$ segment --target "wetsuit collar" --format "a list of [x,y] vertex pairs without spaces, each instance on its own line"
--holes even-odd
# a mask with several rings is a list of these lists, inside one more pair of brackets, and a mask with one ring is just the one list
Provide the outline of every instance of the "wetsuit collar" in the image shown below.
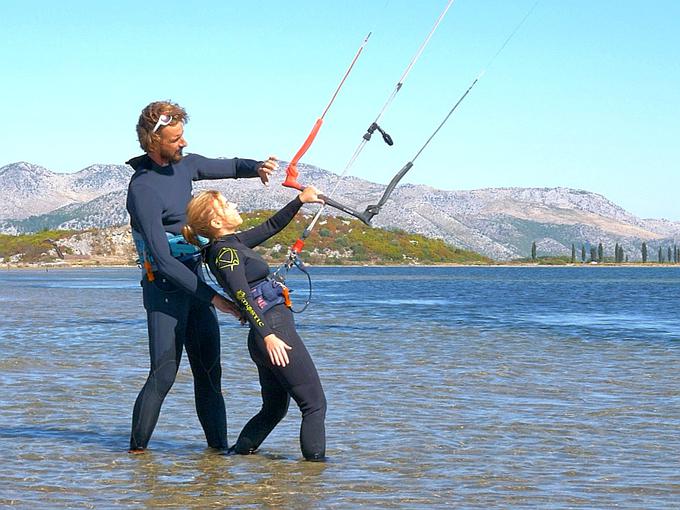
[[149,154],[145,154],[132,158],[125,163],[129,165],[137,172],[148,170],[153,170],[160,173],[168,174],[172,173],[172,164],[161,166],[154,162],[152,158],[147,155]]
[[153,164],[153,160],[146,154],[144,154],[130,159],[125,163],[132,167],[136,171],[138,170],[151,168]]

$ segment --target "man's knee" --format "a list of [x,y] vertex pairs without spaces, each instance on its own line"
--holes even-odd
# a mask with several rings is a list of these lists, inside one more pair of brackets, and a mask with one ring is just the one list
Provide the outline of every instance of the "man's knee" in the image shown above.
[[161,397],[165,397],[173,385],[176,378],[177,370],[175,364],[166,363],[165,365],[157,369],[151,373],[150,379],[152,382],[156,391]]

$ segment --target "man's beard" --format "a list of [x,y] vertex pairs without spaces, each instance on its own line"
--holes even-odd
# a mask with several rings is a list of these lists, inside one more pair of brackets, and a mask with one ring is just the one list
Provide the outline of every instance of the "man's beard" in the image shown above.
[[160,154],[161,158],[169,163],[176,163],[180,161],[183,157],[182,152],[183,148],[181,148],[176,151],[172,151],[166,150],[161,149]]

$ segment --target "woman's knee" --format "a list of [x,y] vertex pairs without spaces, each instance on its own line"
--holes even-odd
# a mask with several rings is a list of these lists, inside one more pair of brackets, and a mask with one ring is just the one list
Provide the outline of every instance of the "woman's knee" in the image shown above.
[[299,397],[297,400],[303,417],[310,415],[317,414],[325,416],[327,408],[327,403],[324,391],[320,384],[308,384],[295,389]]
[[267,417],[269,421],[277,423],[281,421],[287,414],[289,406],[289,399],[286,395],[285,397],[272,400],[268,400],[264,402],[261,411],[261,413]]

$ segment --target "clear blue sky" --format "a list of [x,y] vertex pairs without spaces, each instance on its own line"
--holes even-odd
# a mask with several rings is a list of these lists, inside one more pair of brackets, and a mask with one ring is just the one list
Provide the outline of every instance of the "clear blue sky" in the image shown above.
[[[210,156],[236,156],[262,159],[271,153],[289,160],[308,134],[367,31],[374,34],[329,114],[317,140],[303,161],[340,173],[445,4],[446,0],[269,1],[253,2],[220,1],[174,2],[120,0],[116,2],[7,0],[0,3],[3,124],[0,166],[23,159],[59,172],[74,172],[94,163],[121,163],[140,152],[133,129],[141,108],[152,100],[169,98],[182,104],[192,116],[185,132],[191,151]],[[638,216],[680,220],[680,4],[673,0],[543,0],[413,168],[405,181],[451,190],[490,187],[571,187],[600,193]],[[381,123],[397,141],[391,149],[374,138],[350,173],[384,184],[411,158],[533,4],[534,0],[456,0]]]

